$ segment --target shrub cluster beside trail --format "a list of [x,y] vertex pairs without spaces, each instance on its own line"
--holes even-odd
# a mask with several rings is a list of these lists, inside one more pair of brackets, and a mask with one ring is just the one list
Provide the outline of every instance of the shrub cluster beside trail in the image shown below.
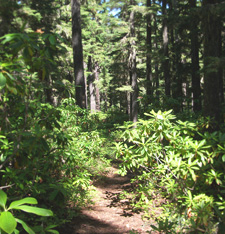
[[[154,231],[169,233],[225,233],[225,179],[224,175],[225,149],[224,117],[225,105],[223,84],[225,63],[224,34],[225,1],[197,0],[182,1],[172,0],[150,1],[127,1],[29,0],[0,0],[0,234],[11,233],[57,233],[76,216],[81,208],[91,201],[94,185],[93,180],[101,179],[116,156],[121,165],[120,171],[121,175],[130,174],[134,191],[132,196],[134,209],[145,208],[146,216],[157,220],[157,225],[150,227]],[[169,109],[189,121],[178,121]],[[128,123],[129,118],[135,122],[139,118],[138,122],[134,124]],[[207,120],[197,118],[203,115]],[[115,145],[116,153],[112,153]]]
[[[56,64],[60,61],[54,57],[55,53],[65,51],[64,47],[58,45],[55,41],[62,40],[58,34],[41,34],[32,32],[30,33],[17,33],[7,34],[1,38],[1,45],[5,50],[1,52],[0,73],[0,151],[0,187],[11,201],[16,201],[29,197],[34,197],[39,203],[41,208],[50,209],[54,212],[54,216],[49,217],[27,216],[17,210],[13,210],[13,215],[17,218],[25,221],[30,226],[29,230],[33,230],[37,233],[54,232],[49,226],[57,224],[58,228],[70,220],[84,204],[90,200],[91,180],[101,174],[109,164],[109,159],[102,157],[109,152],[108,144],[104,136],[109,137],[109,129],[103,130],[114,125],[110,122],[110,115],[100,113],[91,115],[88,111],[77,107],[73,98],[67,98],[71,93],[70,87],[61,82],[55,82],[55,89],[50,89],[46,80],[48,76],[59,80],[60,73]],[[1,229],[5,224],[5,218],[0,219],[0,231],[11,230],[15,227],[15,222],[12,222],[11,229]],[[58,105],[50,104],[49,95],[58,99]],[[1,203],[0,212],[4,212],[5,201]],[[18,231],[22,230],[22,226],[18,225]]]
[[224,191],[225,134],[221,132],[207,132],[206,122],[198,120],[194,122],[177,120],[171,111],[152,111],[136,123],[124,122],[123,126],[117,128],[118,113],[112,110],[108,113],[100,113],[92,114],[76,106],[74,98],[65,98],[58,107],[35,100],[26,99],[21,95],[16,95],[12,93],[4,93],[3,105],[7,112],[7,116],[1,115],[2,124],[0,141],[1,163],[1,187],[7,195],[9,201],[24,201],[23,199],[31,198],[27,204],[34,205],[32,198],[37,199],[41,208],[53,210],[54,215],[50,217],[28,216],[18,209],[7,211],[5,199],[2,203],[0,212],[4,214],[0,220],[0,229],[5,228],[5,212],[13,219],[9,212],[16,218],[18,232],[23,229],[33,230],[37,233],[57,233],[56,229],[72,219],[81,207],[91,200],[92,181],[100,176],[110,164],[110,161],[113,157],[111,147],[114,141],[116,152],[116,156],[120,162],[120,174],[125,176],[128,172],[132,177],[134,209],[144,208],[146,212],[145,218],[157,219],[157,225],[148,228],[167,233],[223,233],[225,223],[224,206],[225,208]]
[[[7,95],[10,101],[6,103],[8,110],[8,123],[6,123],[3,115],[1,121],[6,124],[2,126],[0,137],[1,171],[0,178],[1,188],[8,196],[11,201],[32,197],[38,200],[40,207],[50,209],[55,213],[50,217],[29,216],[14,209],[12,214],[19,220],[24,220],[30,227],[24,230],[39,233],[58,232],[50,227],[58,228],[76,216],[80,208],[90,201],[90,192],[92,191],[91,180],[104,173],[109,164],[110,160],[104,156],[110,151],[105,136],[108,130],[97,130],[99,124],[101,124],[101,114],[91,115],[85,110],[81,109],[75,105],[75,100],[71,98],[63,100],[61,105],[57,107],[32,100],[27,100],[25,103],[20,96],[15,96],[21,102],[12,102],[11,98],[14,94]],[[4,230],[1,226],[2,222],[4,227],[5,220],[3,216],[3,222],[0,217],[0,229]],[[2,207],[0,207],[0,212],[4,212],[4,208],[5,202],[2,202]],[[20,109],[16,116],[13,114],[16,107]],[[19,231],[23,226],[17,225]],[[11,228],[15,227],[15,222],[13,222]],[[26,109],[25,114],[22,110]]]
[[[115,127],[122,123],[128,117],[112,106],[108,113],[101,113],[91,114],[86,110],[80,109],[73,98],[68,98],[69,90],[63,83],[55,83],[58,89],[52,89],[52,96],[57,96],[55,92],[63,91],[57,106],[50,104],[48,99],[49,91],[43,78],[51,75],[57,77],[56,60],[50,55],[57,50],[65,50],[62,47],[58,48],[55,42],[61,38],[56,35],[31,33],[27,34],[15,33],[2,37],[2,44],[7,51],[7,55],[1,54],[2,60],[0,64],[0,107],[1,111],[0,120],[0,178],[1,188],[11,201],[18,201],[27,197],[35,197],[43,209],[51,209],[55,215],[47,218],[35,216],[29,217],[18,210],[13,210],[13,215],[19,220],[23,220],[38,233],[52,232],[51,225],[56,224],[60,226],[69,221],[76,213],[71,207],[78,209],[90,200],[91,182],[103,172],[110,162],[109,158],[104,156],[111,154],[110,147],[116,139],[117,157],[122,160],[120,172],[122,176],[131,171],[134,176],[132,181],[136,187],[134,198],[134,206],[138,208],[146,207],[146,211],[158,199],[165,202],[159,204],[161,215],[158,219],[158,226],[151,228],[161,231],[175,230],[173,232],[201,232],[212,233],[217,231],[223,233],[225,229],[224,173],[225,151],[225,135],[222,131],[211,132],[206,129],[208,122],[200,121],[196,123],[177,121],[170,111],[146,114],[149,119],[141,119],[134,125],[127,122],[117,132]],[[5,207],[6,201],[1,202],[0,230],[15,230],[15,221]],[[14,222],[9,229],[5,226],[5,221],[8,214]],[[19,232],[23,227],[18,225]],[[33,59],[33,54],[39,55]],[[50,43],[50,48],[45,47]],[[122,135],[118,136],[120,130]]]
[[[0,67],[0,145],[0,188],[10,201],[19,201],[24,198],[34,197],[39,202],[39,206],[53,211],[54,215],[50,217],[29,216],[17,210],[13,210],[13,215],[19,220],[24,220],[30,226],[24,230],[33,230],[37,233],[58,232],[48,227],[57,224],[57,228],[70,221],[82,205],[89,201],[89,193],[91,189],[91,179],[102,173],[109,163],[108,159],[102,158],[105,153],[103,146],[107,142],[104,138],[105,132],[97,130],[98,126],[102,125],[101,114],[91,115],[87,110],[83,110],[76,106],[74,98],[67,98],[72,90],[59,80],[60,73],[56,65],[59,61],[54,55],[58,52],[66,51],[64,47],[60,46],[55,42],[63,39],[58,34],[41,34],[32,32],[30,33],[11,33],[1,37],[1,47],[5,49],[0,54],[1,58]],[[15,228],[15,219],[11,218],[12,222],[10,228],[5,228],[5,200],[3,200],[0,209],[1,214],[0,223],[0,231],[18,232]],[[55,84],[55,89],[49,88],[46,78],[53,77],[58,80]],[[58,99],[58,105],[50,104],[49,95]],[[18,224],[18,231],[22,231],[22,226]]]
[[175,116],[171,114],[171,111],[157,112],[151,111],[149,115],[146,112],[147,120],[140,119],[136,124],[125,124],[122,128],[121,141],[115,144],[117,157],[122,161],[120,168],[120,174],[125,175],[131,172],[134,176],[132,181],[136,189],[133,196],[134,204],[135,208],[145,207],[147,217],[155,218],[155,212],[157,208],[153,209],[154,205],[158,202],[158,211],[160,214],[157,218],[159,224],[151,227],[151,229],[167,233],[225,233],[225,213],[224,215],[225,203],[224,191],[225,134],[220,131],[211,133],[207,132],[201,121],[194,123],[187,121],[176,120]]

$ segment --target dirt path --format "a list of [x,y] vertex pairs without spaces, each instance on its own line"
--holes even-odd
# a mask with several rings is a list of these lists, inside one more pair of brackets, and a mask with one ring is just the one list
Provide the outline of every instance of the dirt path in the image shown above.
[[141,218],[142,214],[133,212],[129,204],[128,199],[121,200],[119,196],[124,189],[128,189],[130,186],[128,177],[122,177],[115,173],[117,168],[112,168],[111,172],[107,176],[104,180],[99,183],[95,184],[97,196],[93,200],[94,204],[82,210],[82,216],[75,219],[70,228],[70,234],[121,234],[130,233],[129,231],[133,230],[135,234],[137,233],[146,234],[146,231],[151,229],[149,224],[144,223]]

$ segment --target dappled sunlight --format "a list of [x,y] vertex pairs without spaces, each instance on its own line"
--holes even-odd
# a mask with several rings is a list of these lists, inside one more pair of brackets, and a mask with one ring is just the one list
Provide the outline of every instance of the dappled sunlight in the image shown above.
[[143,213],[138,210],[134,210],[131,204],[131,198],[125,198],[123,194],[124,191],[131,192],[131,188],[130,179],[128,176],[121,176],[114,172],[118,170],[114,167],[112,167],[109,173],[105,176],[94,182],[96,189],[95,194],[93,200],[94,204],[87,205],[87,208],[83,208],[81,217],[70,224],[74,226],[77,233],[109,233],[113,234],[128,233],[132,230],[135,230],[139,233],[146,233],[146,231],[150,229],[150,225],[142,220],[142,215]]

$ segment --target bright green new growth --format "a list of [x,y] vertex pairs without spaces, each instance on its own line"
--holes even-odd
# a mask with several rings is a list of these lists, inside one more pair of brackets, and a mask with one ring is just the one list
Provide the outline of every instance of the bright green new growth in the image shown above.
[[[1,206],[0,213],[0,233],[3,231],[7,233],[8,234],[15,233],[15,234],[20,232],[15,228],[17,227],[17,223],[20,223],[26,232],[30,234],[34,234],[34,231],[23,221],[19,219],[14,217],[10,210],[20,210],[26,212],[35,214],[41,216],[52,216],[53,212],[52,211],[47,209],[30,206],[29,205],[36,205],[38,203],[36,199],[31,197],[29,197],[19,200],[11,202],[11,203],[8,207],[6,206],[7,200],[7,194],[1,190],[0,191],[0,208]],[[55,230],[54,233],[58,233]],[[30,204],[28,205],[24,205],[26,204]]]

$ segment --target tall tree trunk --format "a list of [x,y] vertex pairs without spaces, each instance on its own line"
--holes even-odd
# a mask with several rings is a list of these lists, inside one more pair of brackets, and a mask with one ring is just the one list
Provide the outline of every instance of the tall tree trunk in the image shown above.
[[[217,15],[215,9],[216,0],[203,0],[203,22],[204,44],[204,115],[211,117],[219,123],[222,121],[222,118],[220,106],[220,85],[219,68],[216,64],[216,60],[218,60],[220,53],[220,33],[221,35],[220,26],[220,19]],[[219,126],[215,124],[214,129],[215,129]]]
[[[135,38],[135,34],[134,15],[134,11],[132,10],[130,14],[130,30],[131,44],[129,60],[129,67],[130,79],[130,83],[132,87],[133,91],[131,93],[131,112],[130,110],[131,117],[131,121],[135,122],[133,123],[137,122],[138,118],[138,104],[137,100],[138,96],[138,88],[137,79],[136,60],[136,50],[135,45],[136,47]],[[134,5],[134,1],[132,0],[130,1],[131,5]]]
[[[154,64],[155,72],[155,78],[154,76],[156,91],[156,97],[159,102],[159,94],[160,96],[159,87],[159,68],[158,63],[159,62],[155,61],[155,66]],[[156,15],[155,13],[153,17],[154,19],[154,35],[155,33],[154,38],[154,47],[155,51],[158,51],[158,45],[157,30],[157,20]],[[153,0],[153,4],[155,4],[155,0]]]
[[96,107],[96,111],[100,111],[101,110],[100,105],[100,92],[97,82],[98,84],[99,78],[99,67],[98,62],[95,62],[94,75],[95,84],[94,82],[95,92],[95,97]]
[[131,117],[131,96],[130,92],[126,92],[127,96],[126,99],[127,97],[127,109],[126,113]]
[[[149,11],[147,14],[146,22],[147,20],[147,33],[146,42],[147,48],[146,65],[146,73],[147,89],[147,93],[148,103],[150,103],[150,101],[153,95],[153,84],[152,67],[152,60],[151,56],[152,50],[152,28],[151,24],[152,19],[152,15]],[[146,0],[147,11],[151,6],[151,0]]]
[[100,111],[100,92],[98,86],[97,88],[96,80],[98,83],[99,77],[99,67],[97,62],[92,61],[92,57],[90,55],[88,58],[88,70],[90,73],[90,75],[88,77],[88,81],[90,100],[90,109],[92,113],[97,112],[95,111]]
[[81,33],[81,25],[80,8],[80,4],[79,0],[71,0],[72,16],[72,43],[73,51],[74,69],[75,83],[76,95],[76,99],[77,105],[78,105],[82,108],[86,108],[86,104],[85,85],[84,73],[83,58],[83,51]]
[[170,86],[171,86],[170,76],[169,65],[169,60],[168,43],[168,32],[167,15],[167,9],[166,11],[167,0],[163,0],[162,3],[162,11],[164,19],[163,20],[163,26],[162,30],[163,36],[163,52],[164,58],[162,64],[164,76],[165,82],[165,92],[166,96],[170,96],[171,92]]
[[89,94],[90,96],[90,108],[91,112],[95,112],[96,110],[95,90],[94,87],[94,78],[93,69],[92,58],[90,55],[88,58],[88,70],[90,73],[88,77]]
[[[219,74],[219,84],[220,90],[219,94],[220,102],[222,105],[224,102],[224,88],[223,73],[224,68],[225,67],[221,66],[219,68],[218,74],[219,72],[218,76]],[[223,49],[222,46],[222,33],[221,33],[219,35],[219,57],[220,57],[224,56],[222,54]],[[223,32],[222,31],[222,20],[220,20],[219,28],[220,32]]]
[[[182,109],[183,100],[182,83],[183,83],[182,78],[182,74],[181,55],[181,44],[180,37],[178,33],[178,29],[176,25],[176,27],[171,26],[171,39],[173,58],[173,68],[172,85],[172,97],[176,100],[177,104],[173,106],[174,111],[179,113]],[[178,19],[179,15],[177,8],[177,2],[176,0],[172,0],[171,5],[170,3],[170,8],[173,12],[174,16]]]
[[[193,111],[196,112],[201,110],[202,109],[201,100],[201,91],[200,82],[199,63],[199,51],[198,32],[198,25],[199,23],[197,18],[196,15],[191,12],[191,28],[190,32],[191,44],[191,70],[192,82],[193,102]],[[189,4],[191,9],[192,12],[196,6],[196,0],[189,0]]]
[[[108,91],[107,89],[103,89],[102,91],[101,89],[101,96],[103,104],[102,106],[105,112],[106,111],[108,110]],[[103,69],[102,71],[102,75],[104,78],[105,81],[106,79],[106,69]],[[103,84],[103,86],[108,86],[105,84],[107,83]]]

